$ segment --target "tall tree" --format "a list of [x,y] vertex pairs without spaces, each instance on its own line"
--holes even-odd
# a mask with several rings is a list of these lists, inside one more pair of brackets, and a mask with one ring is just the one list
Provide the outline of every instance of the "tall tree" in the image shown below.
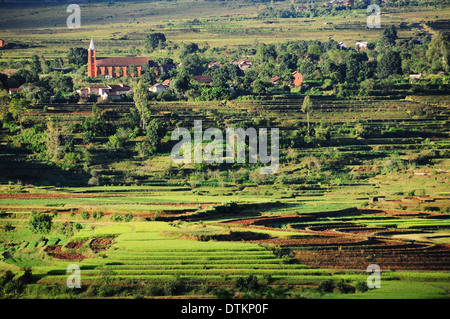
[[23,129],[22,125],[23,119],[23,115],[26,111],[29,105],[29,103],[24,99],[16,99],[14,98],[10,101],[8,110],[13,116],[15,120],[19,122],[21,132]]
[[352,50],[347,53],[347,54],[344,60],[345,61],[346,71],[346,80],[350,83],[351,83],[364,80],[364,78],[360,79],[360,73],[364,66],[364,62],[368,60],[367,55],[364,53],[357,52],[353,50]]
[[431,41],[428,47],[426,54],[428,61],[432,63],[437,60],[440,60],[439,63],[446,72],[450,70],[449,64],[450,54],[450,35],[447,34],[445,35],[439,32],[437,32]]
[[159,47],[162,48],[165,46],[166,42],[166,38],[164,34],[159,32],[157,33],[152,33],[147,35],[144,41],[144,47],[148,52],[152,52]]
[[180,98],[190,87],[190,78],[188,73],[184,70],[180,71],[175,78],[175,79],[171,80],[171,84],[170,82],[171,87],[175,92],[178,96]]
[[76,47],[78,48],[70,48],[67,56],[68,60],[69,63],[74,64],[78,66],[82,66],[87,64],[88,62],[88,50],[84,48],[80,47]]
[[304,99],[301,110],[305,113],[307,114],[307,128],[308,136],[310,136],[310,114],[312,113],[313,109],[313,103],[310,97],[311,96],[306,96]]
[[145,131],[146,127],[146,123],[147,123],[150,116],[149,103],[149,93],[148,88],[144,83],[142,80],[139,80],[135,86],[134,91],[133,99],[134,99],[135,106],[140,116],[140,122],[141,128]]
[[378,66],[378,74],[379,78],[383,79],[389,77],[390,75],[397,74],[402,74],[402,64],[401,57],[399,53],[391,49],[382,54],[382,55],[379,61]]
[[382,42],[386,47],[390,47],[395,46],[395,42],[397,39],[397,31],[394,25],[392,25],[384,29],[382,36]]
[[37,55],[33,55],[31,58],[30,66],[30,70],[35,76],[39,76],[37,75],[42,72],[42,69],[40,60],[38,56]]

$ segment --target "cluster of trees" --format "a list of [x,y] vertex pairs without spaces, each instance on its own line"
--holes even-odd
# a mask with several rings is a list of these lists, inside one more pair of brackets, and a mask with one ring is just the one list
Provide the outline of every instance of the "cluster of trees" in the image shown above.
[[[304,8],[297,10],[298,5],[291,4],[289,8],[278,9],[271,5],[258,11],[258,18],[262,19],[269,18],[309,18],[321,16],[333,16],[347,13],[353,10],[366,10],[368,5],[375,4],[384,10],[390,8],[417,7],[432,7],[436,8],[443,3],[438,0],[410,0],[406,1],[398,0],[388,0],[384,1],[378,0],[355,0],[353,5],[341,5],[323,6],[328,1],[320,2],[314,2],[308,1],[304,4],[313,4],[308,9]],[[271,2],[264,0],[251,0],[251,2]],[[301,3],[299,7],[303,7]]]
[[[449,45],[448,36],[437,32],[431,41],[426,35],[422,38],[398,39],[396,26],[385,27],[379,40],[368,44],[368,50],[359,50],[352,47],[344,48],[334,40],[323,42],[315,40],[307,41],[292,41],[275,44],[256,43],[252,48],[236,48],[236,60],[245,55],[252,55],[252,67],[244,71],[234,64],[230,63],[230,59],[220,54],[220,50],[210,49],[206,46],[201,48],[195,43],[186,44],[181,48],[180,57],[182,67],[166,73],[161,76],[160,80],[171,79],[171,90],[162,92],[159,96],[150,94],[149,99],[171,100],[186,97],[192,100],[217,100],[228,99],[243,95],[278,94],[300,90],[309,95],[322,95],[322,91],[332,91],[338,98],[356,94],[361,95],[372,95],[377,87],[389,88],[385,81],[392,78],[406,78],[411,73],[436,73],[449,71],[448,59]],[[301,88],[292,89],[292,71],[299,71],[304,77],[306,85]],[[195,83],[192,78],[197,75],[206,75],[212,77],[211,87]],[[214,58],[223,65],[219,68],[207,68]],[[274,86],[270,81],[273,76],[281,77],[280,83]]]
[[[334,39],[323,42],[315,40],[307,41],[292,41],[275,44],[256,43],[250,47],[237,47],[229,58],[222,54],[224,48],[211,48],[207,45],[201,47],[195,43],[188,43],[178,47],[181,67],[165,72],[157,79],[155,67],[144,67],[141,78],[145,86],[150,87],[158,81],[171,80],[170,89],[158,94],[147,93],[148,99],[171,100],[186,98],[193,100],[223,100],[245,95],[278,94],[301,91],[310,95],[321,95],[323,91],[331,91],[340,98],[350,94],[371,95],[377,87],[390,87],[379,81],[402,75],[413,73],[430,73],[449,72],[449,35],[436,33],[431,41],[426,35],[422,38],[399,39],[394,25],[383,29],[383,34],[377,42],[369,43],[369,50],[359,51],[352,47],[344,50]],[[80,97],[75,93],[73,75],[64,74],[65,66],[61,58],[47,60],[41,56],[33,55],[26,65],[10,76],[0,73],[0,88],[7,89],[26,85],[26,89],[20,93],[30,102],[46,102],[77,101]],[[67,57],[69,66],[84,74],[87,62],[88,50],[83,48],[70,48]],[[167,40],[163,33],[151,33],[144,40],[145,51],[150,52],[167,47]],[[233,58],[239,61],[242,56],[252,56],[253,67],[243,71],[236,65],[229,62]],[[292,71],[298,71],[303,75],[306,85],[301,88],[292,88]],[[192,80],[197,75],[211,76],[212,81],[210,87]],[[216,58],[223,65],[219,68],[209,68],[208,64]],[[158,60],[162,64],[176,64],[169,56]],[[281,78],[280,83],[274,86],[270,80],[274,75]],[[123,78],[124,83],[132,80]]]

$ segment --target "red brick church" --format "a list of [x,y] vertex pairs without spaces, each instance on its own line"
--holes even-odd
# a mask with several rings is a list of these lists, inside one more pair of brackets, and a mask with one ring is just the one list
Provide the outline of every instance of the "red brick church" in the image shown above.
[[143,66],[147,65],[152,66],[159,66],[153,61],[149,61],[149,59],[145,57],[117,57],[101,58],[97,58],[95,45],[92,38],[90,44],[88,51],[88,76],[93,77],[97,77],[100,75],[107,75],[115,77],[125,76],[140,77]]

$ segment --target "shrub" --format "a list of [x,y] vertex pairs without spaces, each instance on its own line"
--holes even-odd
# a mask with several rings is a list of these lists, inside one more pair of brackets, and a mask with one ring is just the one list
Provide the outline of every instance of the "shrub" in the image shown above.
[[73,234],[73,224],[69,222],[65,222],[63,223],[56,223],[53,227],[53,232],[66,236],[72,236]]
[[334,291],[335,285],[334,281],[332,280],[324,280],[319,284],[318,289],[321,292],[326,293],[330,293]]
[[92,215],[95,220],[99,220],[100,219],[103,217],[103,212],[99,211],[97,211],[92,214],[94,215]]
[[180,282],[178,278],[175,277],[165,282],[163,287],[164,295],[169,296],[173,296],[176,292]]
[[48,233],[50,230],[52,226],[52,219],[51,215],[35,213],[37,214],[33,214],[28,223],[30,230],[35,233]]
[[88,182],[88,185],[91,186],[97,186],[99,185],[99,181],[98,177],[94,177],[94,176],[90,178]]
[[123,219],[125,222],[129,222],[133,220],[133,215],[130,213],[126,213],[128,214],[123,215]]
[[89,286],[86,292],[88,296],[93,297],[97,296],[98,294],[98,286],[96,285],[92,285],[90,286]]
[[234,288],[240,290],[244,290],[248,291],[253,290],[257,290],[260,288],[257,277],[254,275],[250,275],[246,278],[244,278],[240,277],[235,279],[233,285]]
[[368,291],[368,287],[366,282],[358,282],[355,287],[357,291],[362,292],[364,292]]
[[118,222],[122,221],[123,218],[122,217],[119,213],[114,213],[111,217],[111,218],[114,222]]
[[116,294],[116,288],[107,284],[102,284],[98,289],[97,295],[100,297],[110,297]]
[[336,285],[336,287],[340,293],[345,293],[343,294],[351,293],[355,292],[355,287],[352,286],[348,284],[343,280],[340,280]]
[[81,214],[82,219],[86,220],[89,219],[90,215],[89,212],[85,211],[82,211]]

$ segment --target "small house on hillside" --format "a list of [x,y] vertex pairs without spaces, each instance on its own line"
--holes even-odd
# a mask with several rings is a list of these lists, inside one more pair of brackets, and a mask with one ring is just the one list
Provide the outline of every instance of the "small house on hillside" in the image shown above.
[[198,82],[198,83],[207,85],[211,85],[212,80],[211,76],[206,76],[197,75],[193,76],[193,79]]
[[300,73],[296,71],[295,70],[292,74],[293,80],[293,85],[296,87],[298,87],[302,85],[303,81],[303,75]]
[[243,70],[243,71],[253,66],[251,61],[246,59],[243,59],[239,61],[232,60],[231,62],[239,67],[239,69]]
[[119,84],[117,85],[108,85],[108,88],[102,89],[99,90],[100,96],[104,99],[111,99],[120,100],[122,97],[122,95],[127,94],[131,89],[130,87],[123,84]]
[[158,93],[158,94],[164,91],[169,88],[169,86],[164,85],[160,83],[158,83],[149,88],[149,92],[150,91],[154,93]]
[[273,76],[270,81],[271,81],[272,85],[278,85],[280,84],[282,80],[281,78],[277,76]]
[[109,86],[101,85],[92,85],[85,88],[77,90],[77,93],[80,94],[81,97],[88,97],[92,95],[100,95],[99,90],[102,89],[107,89],[108,87]]
[[77,90],[81,97],[85,98],[93,95],[97,95],[105,99],[121,99],[121,95],[126,94],[132,89],[130,87],[123,84],[118,84],[116,85],[92,85],[82,89]]
[[368,42],[356,42],[355,47],[355,49],[359,51],[363,50],[367,50],[368,48]]
[[420,79],[422,76],[422,74],[420,73],[418,74],[410,74],[410,79]]
[[10,88],[9,90],[9,94],[12,95],[20,92],[24,90],[26,91],[29,89],[26,86],[22,85],[17,88]]
[[340,50],[347,50],[347,47],[343,41],[342,41],[340,42],[339,42],[338,46]]
[[208,68],[212,68],[217,69],[221,67],[223,65],[218,61],[216,60],[208,64]]
[[3,48],[5,45],[5,41],[1,39],[0,40],[0,48]]
[[174,69],[176,69],[176,66],[173,64],[161,64],[160,70],[161,68],[161,74],[166,73],[164,72],[168,72]]

